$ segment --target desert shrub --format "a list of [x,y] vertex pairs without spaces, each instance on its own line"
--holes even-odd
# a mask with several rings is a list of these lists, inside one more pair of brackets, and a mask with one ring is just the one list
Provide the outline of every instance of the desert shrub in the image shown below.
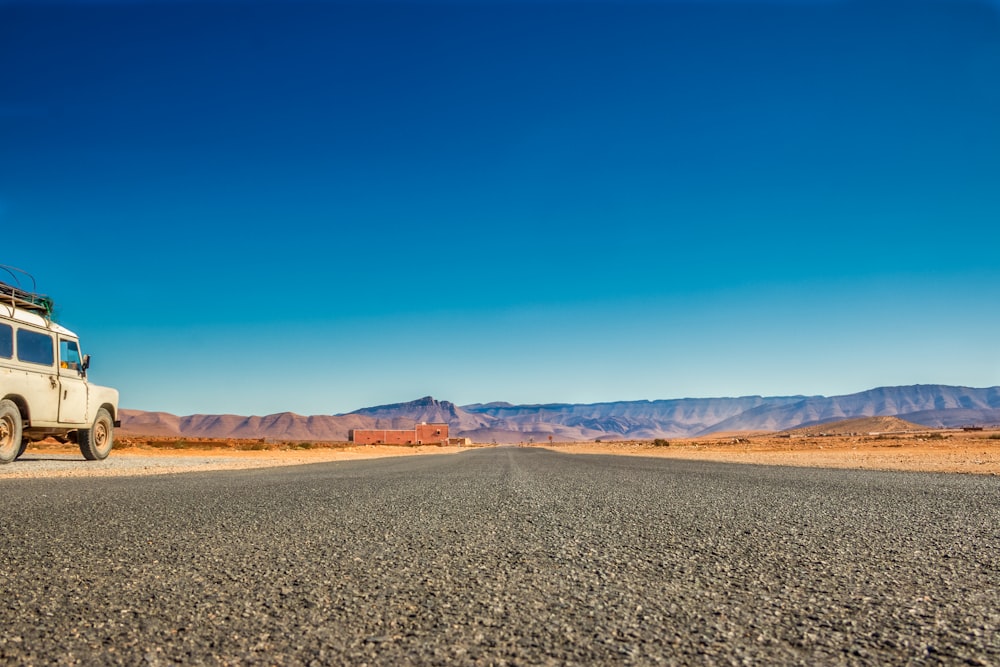
[[194,448],[198,447],[198,443],[191,442],[187,440],[182,439],[178,439],[173,441],[169,446],[174,449],[185,449]]
[[309,450],[314,448],[314,443],[310,442],[302,442],[298,443],[296,448],[299,449]]
[[939,433],[932,433],[927,436],[926,440],[947,440],[950,436]]
[[653,445],[657,447],[669,447],[671,443],[667,440],[658,438],[653,440]]
[[602,439],[598,438],[593,442],[597,443],[601,443],[602,441]]
[[266,443],[262,441],[254,441],[252,442],[242,443],[237,446],[237,449],[243,451],[262,451],[268,449],[268,447]]
[[988,436],[988,439],[993,440],[1000,440],[1000,434],[990,434],[992,435]]

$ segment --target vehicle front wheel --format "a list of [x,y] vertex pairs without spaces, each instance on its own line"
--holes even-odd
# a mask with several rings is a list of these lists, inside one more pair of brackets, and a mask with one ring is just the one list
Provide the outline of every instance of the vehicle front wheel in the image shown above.
[[78,430],[78,441],[79,447],[85,459],[90,460],[103,460],[109,455],[113,444],[113,438],[114,424],[109,413],[102,407],[97,412],[92,428]]
[[0,464],[9,463],[16,459],[21,450],[22,438],[22,422],[19,409],[11,400],[0,400]]

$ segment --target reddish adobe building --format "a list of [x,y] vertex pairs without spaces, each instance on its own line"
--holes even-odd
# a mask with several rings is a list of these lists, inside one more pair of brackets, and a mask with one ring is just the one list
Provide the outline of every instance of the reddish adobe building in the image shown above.
[[417,424],[413,429],[406,430],[384,429],[352,429],[349,433],[349,439],[356,444],[380,444],[413,445],[447,442],[449,437],[449,428],[447,423]]

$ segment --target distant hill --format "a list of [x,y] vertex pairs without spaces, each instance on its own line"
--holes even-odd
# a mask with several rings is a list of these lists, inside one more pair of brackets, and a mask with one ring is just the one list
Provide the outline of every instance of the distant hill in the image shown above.
[[637,438],[684,437],[698,432],[712,429],[714,425],[757,407],[766,406],[772,407],[799,401],[804,397],[772,397],[751,396],[738,398],[682,399],[582,404],[515,405],[494,403],[483,405],[465,406],[465,410],[496,419],[492,427],[521,433],[574,435],[571,439],[586,440],[604,437]]
[[927,410],[908,413],[902,415],[908,420],[934,428],[954,428],[977,425],[1000,425],[1000,408],[952,408],[940,410]]
[[892,416],[881,416],[877,417],[865,417],[836,421],[807,427],[788,430],[784,432],[793,435],[819,435],[823,434],[832,435],[882,433],[892,433],[927,430],[926,426],[917,424]]
[[373,418],[375,428],[398,429],[412,428],[418,422],[436,423],[448,423],[453,430],[472,431],[490,426],[490,420],[464,410],[447,401],[438,401],[428,396],[414,401],[360,409],[349,414]]
[[[322,441],[344,441],[352,428],[409,428],[420,421],[449,423],[453,435],[469,437],[478,442],[564,441],[693,437],[722,432],[779,431],[862,417],[896,417],[927,427],[1000,424],[1000,386],[982,389],[941,385],[916,385],[878,388],[854,394],[830,397],[812,396],[696,398],[581,404],[514,405],[501,402],[460,406],[428,396],[414,401],[366,408],[347,414],[310,416],[282,413],[264,416],[210,415],[175,416],[167,413],[122,410],[122,431],[128,433],[149,435],[228,438],[261,438]],[[871,428],[860,432],[888,429]]]
[[853,394],[830,397],[812,397],[779,405],[763,405],[736,416],[698,434],[702,435],[715,431],[744,430],[781,430],[818,424],[855,417],[882,416],[896,416],[924,425],[931,426],[950,421],[949,412],[958,409],[966,410],[962,423],[1000,423],[996,418],[996,410],[1000,408],[1000,387],[981,389],[942,385],[913,385],[877,388]]
[[264,416],[210,415],[193,415],[181,417],[161,412],[146,412],[122,409],[120,415],[122,422],[121,431],[127,434],[166,437],[242,438],[250,439],[267,438],[278,440],[315,441],[348,441],[348,430],[358,428],[376,428],[375,419],[358,415],[326,416],[303,416],[288,412]]

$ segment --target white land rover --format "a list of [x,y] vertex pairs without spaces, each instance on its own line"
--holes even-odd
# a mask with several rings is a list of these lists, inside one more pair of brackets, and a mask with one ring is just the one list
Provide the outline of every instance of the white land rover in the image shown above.
[[[0,464],[12,462],[23,453],[29,442],[51,437],[63,442],[76,442],[87,460],[104,460],[112,450],[114,429],[118,424],[118,390],[89,383],[86,377],[90,356],[81,354],[78,336],[52,321],[52,300],[32,290],[28,291],[0,281]],[[0,265],[8,273],[19,283],[14,272],[29,275],[17,269]]]

